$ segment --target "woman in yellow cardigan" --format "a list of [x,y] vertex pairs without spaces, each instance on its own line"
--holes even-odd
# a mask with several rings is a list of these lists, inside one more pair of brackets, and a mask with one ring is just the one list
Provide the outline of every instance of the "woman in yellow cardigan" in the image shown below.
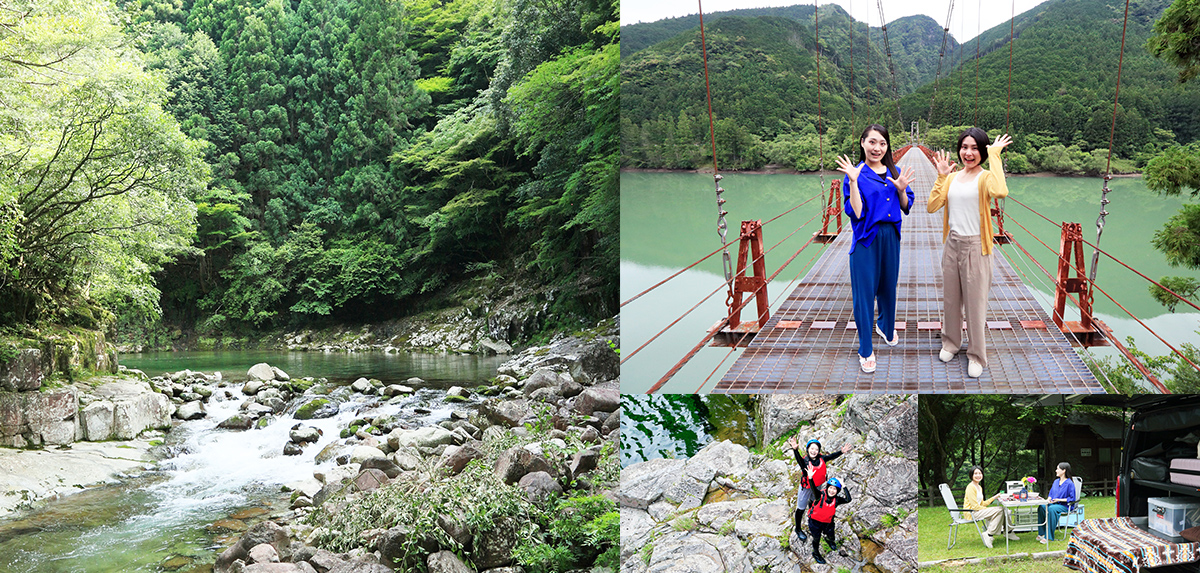
[[[943,230],[944,246],[942,259],[944,312],[941,334],[942,346],[939,355],[941,361],[950,362],[961,349],[963,315],[965,311],[969,343],[967,372],[970,377],[979,377],[987,364],[985,335],[988,297],[992,276],[992,258],[993,235],[989,205],[991,199],[1006,197],[1008,192],[999,153],[1013,141],[1006,133],[989,146],[989,137],[982,129],[972,127],[963,132],[958,139],[958,156],[964,167],[959,171],[955,171],[956,164],[950,161],[949,153],[942,151],[936,152],[935,161],[938,177],[928,199],[928,213],[943,209]],[[986,171],[981,167],[991,154],[996,154]]]
[[[965,518],[985,521],[987,525],[986,530],[983,535],[983,542],[989,548],[993,548],[993,537],[1002,533],[1005,516],[1002,507],[990,507],[990,504],[998,498],[1008,498],[1003,494],[997,494],[989,498],[984,499],[982,485],[983,473],[981,467],[976,466],[971,469],[971,480],[966,487],[963,503],[963,509],[971,510],[971,514],[964,514]],[[1006,533],[1007,538],[1012,541],[1019,541],[1019,538],[1011,533]]]

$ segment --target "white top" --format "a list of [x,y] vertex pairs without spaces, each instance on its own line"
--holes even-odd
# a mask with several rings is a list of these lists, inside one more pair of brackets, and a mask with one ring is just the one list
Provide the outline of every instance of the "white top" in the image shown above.
[[962,236],[980,236],[980,225],[978,173],[966,179],[960,171],[955,177],[948,188],[947,199],[948,222],[950,230]]

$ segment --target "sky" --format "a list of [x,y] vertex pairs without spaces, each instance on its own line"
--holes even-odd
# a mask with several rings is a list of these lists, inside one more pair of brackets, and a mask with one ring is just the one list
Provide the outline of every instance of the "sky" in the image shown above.
[[[873,27],[880,27],[878,2],[882,1],[884,14],[888,22],[906,16],[925,14],[943,26],[952,0],[941,0],[932,2],[928,0],[839,0],[834,2],[846,10],[858,21],[866,21]],[[960,42],[968,41],[980,33],[1010,20],[1014,9],[1014,0],[1006,1],[961,0],[955,1],[949,32]],[[623,0],[621,7],[621,24],[625,25],[640,22],[650,22],[662,19],[697,14],[702,0]],[[707,0],[703,2],[704,14],[735,9],[810,4],[793,0]],[[1022,14],[1045,0],[1015,0],[1015,14]]]

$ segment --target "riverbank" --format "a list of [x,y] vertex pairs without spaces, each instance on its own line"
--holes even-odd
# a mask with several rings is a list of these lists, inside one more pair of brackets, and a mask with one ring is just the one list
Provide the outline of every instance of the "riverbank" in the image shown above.
[[151,453],[153,442],[161,442],[161,434],[151,433],[138,439],[97,443],[79,442],[71,445],[42,450],[29,450],[0,448],[0,493],[0,520],[13,516],[17,512],[34,508],[43,503],[98,486],[112,484],[155,468],[158,459]]
[[[101,532],[74,533],[68,540],[47,530],[44,543],[37,537],[49,514],[38,512],[0,527],[0,569],[42,572],[63,551],[124,571],[191,570],[263,570],[269,562],[279,571],[328,571],[382,571],[380,563],[409,566],[416,557],[432,571],[481,571],[567,559],[582,566],[609,561],[615,570],[618,520],[612,493],[619,479],[619,362],[609,339],[559,337],[547,346],[531,348],[492,370],[492,377],[451,387],[414,378],[384,381],[363,377],[349,384],[292,375],[263,363],[242,374],[179,371],[142,381],[174,404],[176,420],[157,451],[143,435],[144,452],[170,454],[155,466],[155,480],[126,487],[90,490],[98,495],[68,497],[46,508],[56,513],[71,512],[75,499],[136,512]],[[3,452],[16,457],[36,453],[63,472],[70,472],[68,453],[93,446],[76,444],[67,449]],[[127,482],[128,466],[95,466],[101,480]],[[61,479],[69,490],[83,479],[61,472],[41,479],[48,484]],[[275,546],[273,558],[252,549],[282,535],[286,541]],[[138,538],[137,548],[126,548],[119,560],[108,545],[123,546],[125,538]],[[7,539],[3,531],[25,531],[32,527],[35,533]],[[210,549],[215,546],[232,552],[224,560]],[[127,449],[124,442],[103,443],[119,452]],[[103,397],[95,390],[86,393],[93,405]],[[567,530],[593,533],[583,536],[552,533]],[[395,511],[379,514],[380,503]]]

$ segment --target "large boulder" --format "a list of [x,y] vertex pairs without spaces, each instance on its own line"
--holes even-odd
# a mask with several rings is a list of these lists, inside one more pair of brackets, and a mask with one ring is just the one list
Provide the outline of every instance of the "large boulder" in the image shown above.
[[73,388],[54,392],[0,392],[0,446],[24,447],[40,445],[63,445],[72,443],[77,435],[78,396]]
[[176,417],[182,420],[191,420],[205,417],[207,413],[201,401],[193,401],[187,402],[179,406],[175,414]]
[[406,446],[421,448],[432,448],[442,445],[448,445],[457,442],[453,432],[438,426],[428,426],[415,430],[395,429],[388,436],[388,446],[394,451]]
[[430,555],[427,562],[429,573],[473,573],[473,571],[458,558],[453,552],[447,551],[440,551]]
[[[620,375],[620,358],[615,349],[619,343],[616,339],[596,339],[596,340],[580,349],[576,361],[571,364],[570,373],[574,379],[587,384],[595,384],[601,382],[619,379]],[[612,346],[608,343],[612,340]]]
[[483,406],[482,412],[487,419],[493,423],[507,427],[515,427],[520,426],[523,419],[532,414],[532,408],[526,400],[509,400],[496,402],[491,400]]
[[82,410],[80,418],[84,439],[90,441],[103,441],[111,439],[113,434],[114,404],[106,399],[92,403]]
[[276,379],[275,369],[266,363],[258,363],[250,368],[247,373],[248,380],[271,381]]
[[555,472],[543,456],[537,455],[522,447],[513,447],[501,454],[494,467],[494,474],[508,484],[517,483],[521,478],[530,473],[540,471],[550,473]]
[[528,500],[537,503],[544,503],[554,500],[563,493],[562,487],[549,473],[542,471],[538,471],[527,474],[519,479],[518,485],[526,494]]
[[132,439],[147,429],[165,428],[170,426],[171,410],[171,402],[165,395],[157,393],[145,393],[118,399],[114,402],[113,434],[116,439],[127,440]]
[[590,416],[595,412],[614,412],[621,406],[620,390],[616,388],[607,388],[593,387],[583,391],[580,395],[575,398],[575,408],[579,413]]
[[272,546],[279,555],[287,555],[290,544],[286,533],[282,527],[272,521],[265,521],[252,526],[241,538],[238,542],[228,548],[217,558],[214,568],[215,573],[224,573],[230,570],[231,565],[237,560],[249,561],[249,551],[253,548],[264,543]]
[[462,471],[471,460],[484,458],[485,454],[479,446],[479,442],[468,442],[462,446],[453,449],[447,448],[443,455],[439,461],[439,465],[445,468],[450,475],[456,475]]
[[364,461],[373,458],[382,458],[387,455],[377,448],[361,445],[353,448],[350,457],[350,462],[354,464],[360,464]]
[[326,398],[317,398],[302,405],[297,409],[293,417],[298,420],[316,419],[327,418],[337,415],[339,409],[339,405]]
[[386,457],[372,457],[362,461],[360,465],[360,470],[375,469],[382,471],[388,478],[394,479],[402,472],[401,468],[392,460]]
[[9,391],[26,391],[39,389],[45,377],[42,361],[43,352],[39,349],[33,348],[27,348],[19,350],[14,358],[0,365],[0,390]]
[[551,370],[545,369],[535,371],[524,383],[523,391],[527,396],[531,395],[538,390],[549,387],[557,387],[560,381],[557,373]]

